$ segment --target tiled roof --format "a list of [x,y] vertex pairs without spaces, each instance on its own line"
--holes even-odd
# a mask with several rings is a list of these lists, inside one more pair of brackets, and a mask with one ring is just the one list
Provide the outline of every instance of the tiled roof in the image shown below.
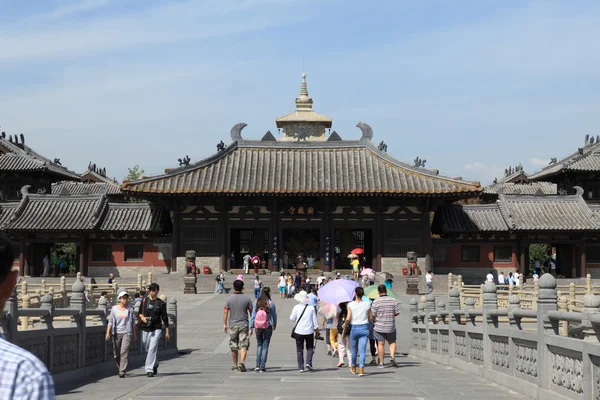
[[90,183],[77,182],[63,181],[64,182],[52,183],[52,194],[60,194],[81,195],[98,194],[117,195],[122,194],[119,185],[115,184],[90,182]]
[[101,231],[122,232],[157,232],[161,230],[163,217],[165,217],[166,211],[162,208],[154,207],[147,203],[135,203],[129,204],[113,203],[109,203],[109,207],[100,227]]
[[96,171],[90,170],[89,169],[80,175],[83,182],[93,182],[104,183],[118,187],[120,186],[116,179],[108,177]]
[[105,202],[103,196],[71,196],[39,195],[27,194],[22,200],[14,216],[3,228],[9,231],[24,231],[33,232],[56,231],[62,232],[71,231],[91,231],[97,226]]
[[600,229],[600,224],[579,193],[578,195],[558,196],[521,196],[513,195],[501,196],[500,207],[506,222],[511,230],[528,231],[591,231]]
[[525,180],[527,180],[528,176],[526,172],[521,169],[518,169],[512,173],[508,174],[507,174],[503,177],[497,180],[497,183],[508,183],[516,181]]
[[15,202],[11,203],[0,203],[0,229],[12,218],[16,211],[19,205],[19,203]]
[[4,138],[0,137],[0,145],[4,150],[0,152],[0,172],[4,171],[11,172],[24,171],[29,172],[36,171],[48,173],[55,175],[63,179],[80,180],[79,175],[59,165],[35,152],[31,148],[24,144],[18,144],[12,143]]
[[[582,199],[583,189],[577,188],[577,195],[508,195],[500,194],[498,201],[494,204],[460,205],[455,204],[442,206],[436,212],[433,224],[434,233],[443,234],[473,233],[498,231],[525,232],[537,232],[546,231],[557,232],[600,231],[600,206],[590,206]],[[500,229],[503,225],[506,229]]]
[[452,204],[440,208],[434,218],[434,233],[446,233],[446,234],[459,233],[500,232],[508,231],[508,227],[505,222],[500,211],[498,204],[474,205],[462,205]]
[[187,194],[210,193],[245,194],[257,193],[272,194],[379,194],[412,195],[478,194],[480,190],[479,183],[443,177],[427,169],[414,167],[399,161],[378,150],[370,141],[312,142],[293,143],[287,142],[261,142],[244,140],[242,144],[235,142],[224,151],[193,165],[170,170],[165,174],[132,182],[125,182],[121,188],[124,192],[156,194]]
[[0,228],[10,232],[111,232],[154,233],[169,230],[171,226],[170,217],[167,211],[162,208],[146,203],[135,203],[129,204],[109,203],[105,194],[77,195],[52,195],[28,194],[24,189],[24,196],[20,203],[0,203]]
[[600,172],[600,143],[598,142],[592,144],[588,143],[576,152],[546,167],[540,171],[528,177],[533,180],[541,180],[564,171],[585,172]]
[[529,194],[532,195],[536,194],[551,195],[557,195],[557,185],[550,182],[532,182],[526,184],[504,183],[498,183],[485,187],[483,191],[484,194],[493,194],[497,195],[500,190],[505,194],[521,194],[525,195]]
[[310,110],[305,111],[295,111],[277,119],[276,122],[277,128],[282,127],[282,123],[291,122],[323,122],[327,128],[332,126],[332,119],[323,115],[319,114],[314,111]]

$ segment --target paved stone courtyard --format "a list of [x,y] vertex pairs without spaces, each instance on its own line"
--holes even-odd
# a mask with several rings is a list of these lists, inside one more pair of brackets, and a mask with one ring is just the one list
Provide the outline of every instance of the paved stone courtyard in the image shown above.
[[[158,376],[148,379],[139,365],[134,365],[126,379],[121,379],[115,374],[99,372],[85,381],[57,386],[58,399],[152,399],[161,398],[173,400],[210,398],[229,399],[335,399],[350,398],[431,400],[477,398],[485,398],[489,400],[511,399],[527,399],[513,391],[457,370],[407,356],[397,358],[400,367],[381,370],[372,367],[366,367],[367,376],[362,378],[350,374],[348,368],[336,369],[337,359],[327,356],[325,342],[318,342],[314,362],[315,372],[302,374],[297,373],[295,357],[295,345],[289,335],[293,325],[288,316],[295,303],[294,299],[276,300],[280,323],[272,339],[267,366],[268,372],[263,374],[252,372],[241,373],[231,371],[231,362],[226,335],[222,331],[222,307],[226,296],[209,294],[187,295],[166,292],[167,296],[176,295],[178,299],[179,321],[179,342],[180,356],[167,360],[162,360]],[[398,319],[399,335],[403,339],[399,345],[400,351],[408,352],[408,329],[400,329],[408,327],[408,296],[403,300],[403,315]],[[246,365],[250,368],[254,367],[256,345],[253,337]]]

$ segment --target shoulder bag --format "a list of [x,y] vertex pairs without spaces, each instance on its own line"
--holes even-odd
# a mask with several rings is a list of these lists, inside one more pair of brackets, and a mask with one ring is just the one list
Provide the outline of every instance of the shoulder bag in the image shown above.
[[293,329],[292,328],[291,338],[295,339],[296,337],[295,330],[299,322],[302,318],[305,312],[308,305],[305,305],[305,306],[300,316],[296,322]]

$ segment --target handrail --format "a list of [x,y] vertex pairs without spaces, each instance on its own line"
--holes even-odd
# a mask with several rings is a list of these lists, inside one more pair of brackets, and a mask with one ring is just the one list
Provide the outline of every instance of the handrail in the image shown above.
[[517,309],[513,310],[512,314],[514,318],[537,318],[537,311],[533,310],[521,309]]
[[581,323],[583,319],[583,315],[581,314],[574,313],[570,312],[558,311],[548,311],[547,314],[549,319],[552,320],[569,321],[567,322]]

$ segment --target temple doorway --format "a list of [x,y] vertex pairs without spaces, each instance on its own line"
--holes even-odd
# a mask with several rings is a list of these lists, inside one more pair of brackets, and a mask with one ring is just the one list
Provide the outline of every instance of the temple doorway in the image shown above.
[[283,245],[284,255],[282,258],[282,263],[285,264],[284,268],[289,268],[295,266],[300,258],[307,263],[308,267],[319,269],[321,265],[321,246],[320,229],[316,228],[308,228],[306,229],[282,229],[283,239]]
[[354,248],[361,248],[365,251],[360,257],[361,265],[372,267],[373,247],[373,235],[371,229],[336,229],[335,232],[334,241],[335,261],[336,269],[350,269],[350,259],[347,257]]
[[232,254],[229,255],[231,259],[231,269],[243,268],[243,258],[246,254],[250,254],[252,256],[258,254],[263,262],[268,263],[269,257],[269,233],[267,229],[231,229],[231,244]]

